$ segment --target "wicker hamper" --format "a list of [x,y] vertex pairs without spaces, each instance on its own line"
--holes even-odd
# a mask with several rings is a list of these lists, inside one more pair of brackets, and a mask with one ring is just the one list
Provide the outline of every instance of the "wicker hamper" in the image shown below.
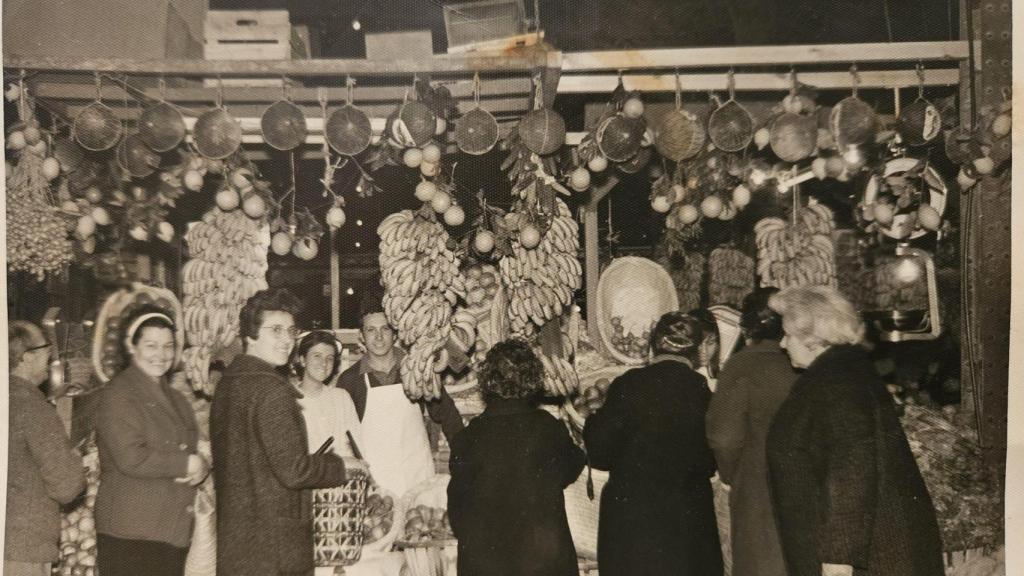
[[366,511],[365,504],[369,480],[364,476],[354,476],[339,487],[313,490],[314,542],[314,552],[316,566],[343,566],[357,563],[361,555],[364,537],[363,522]]

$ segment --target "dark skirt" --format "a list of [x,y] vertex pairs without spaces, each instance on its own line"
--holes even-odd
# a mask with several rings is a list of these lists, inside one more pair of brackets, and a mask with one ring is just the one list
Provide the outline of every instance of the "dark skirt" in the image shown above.
[[188,548],[179,548],[167,543],[143,540],[123,539],[100,533],[97,537],[97,572],[105,576],[183,576]]

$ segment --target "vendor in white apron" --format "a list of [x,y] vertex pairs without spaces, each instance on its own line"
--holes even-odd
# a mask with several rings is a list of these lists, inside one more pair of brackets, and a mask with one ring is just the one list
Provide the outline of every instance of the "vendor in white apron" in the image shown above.
[[408,400],[400,380],[400,365],[403,352],[395,346],[395,333],[388,323],[384,313],[377,308],[362,315],[361,332],[367,351],[361,360],[344,371],[338,379],[338,386],[348,391],[354,402],[362,427],[362,442],[360,449],[369,465],[372,476],[379,485],[398,496],[405,494],[409,489],[433,476],[435,472],[431,443],[423,413],[425,408],[431,420],[439,425],[449,441],[464,425],[451,397],[444,392],[439,400],[429,402]]

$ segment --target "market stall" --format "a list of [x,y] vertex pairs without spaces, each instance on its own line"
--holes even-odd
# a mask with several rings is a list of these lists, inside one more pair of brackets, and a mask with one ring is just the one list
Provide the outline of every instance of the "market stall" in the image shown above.
[[[511,336],[527,340],[545,365],[545,406],[579,439],[586,417],[600,407],[610,380],[647,359],[650,327],[665,311],[707,309],[718,323],[719,352],[709,377],[739,343],[736,307],[757,286],[833,285],[855,303],[870,327],[881,367],[902,344],[943,342],[965,330],[965,351],[977,346],[968,312],[943,278],[961,267],[977,187],[1007,180],[1011,103],[1007,96],[977,109],[973,89],[975,46],[965,42],[561,52],[535,37],[519,48],[405,60],[148,60],[5,56],[6,98],[17,106],[18,120],[7,124],[8,272],[67,284],[69,267],[112,289],[96,315],[65,324],[55,371],[70,377],[58,394],[76,398],[76,410],[119,369],[119,318],[139,304],[156,304],[177,318],[183,368],[176,386],[189,392],[203,428],[221,367],[239,353],[238,312],[249,297],[272,284],[273,262],[328,262],[331,329],[342,327],[338,233],[364,217],[348,208],[355,195],[402,194],[415,206],[384,215],[376,229],[384,314],[406,351],[399,370],[408,399],[437,399],[445,389],[467,421],[484,410],[475,372],[490,346]],[[912,447],[937,507],[950,573],[998,574],[1003,534],[1000,478],[982,459],[980,382],[964,389],[962,402],[938,402],[916,386],[926,377],[890,379]],[[315,496],[318,573],[454,575],[455,544],[446,513],[444,443],[436,455],[440,475],[404,494],[392,494],[366,479]],[[65,514],[58,574],[95,574],[95,537],[91,513],[98,464],[86,438],[91,487],[83,503]],[[596,574],[597,508],[605,473],[588,469],[566,492],[567,511],[583,574]],[[647,250],[619,250],[616,230],[635,223],[615,222],[609,200],[616,189],[633,187],[658,238]],[[214,496],[210,482],[200,492],[189,574],[212,574]],[[466,190],[457,164],[497,155],[510,198]],[[582,130],[570,130],[555,104],[560,95],[586,98]],[[725,558],[729,559],[728,487],[717,481],[716,503]],[[383,169],[403,172],[414,184],[390,191],[377,174]],[[310,160],[316,164],[314,203],[301,189]],[[970,111],[954,106],[958,90],[970,94]],[[89,335],[71,347],[72,325]],[[284,178],[272,177],[268,162],[284,167]]]

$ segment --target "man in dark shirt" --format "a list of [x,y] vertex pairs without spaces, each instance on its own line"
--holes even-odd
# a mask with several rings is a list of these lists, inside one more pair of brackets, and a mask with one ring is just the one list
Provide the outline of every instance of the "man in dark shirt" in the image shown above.
[[382,486],[400,495],[419,482],[434,475],[431,445],[437,443],[430,441],[422,415],[424,408],[431,420],[439,425],[449,442],[465,425],[451,397],[444,390],[437,401],[412,401],[407,398],[401,385],[400,366],[404,354],[395,344],[395,334],[378,303],[367,308],[361,318],[361,331],[367,352],[360,360],[341,374],[337,385],[347,391],[352,398],[362,425],[363,444],[359,447],[369,464],[371,473]]

